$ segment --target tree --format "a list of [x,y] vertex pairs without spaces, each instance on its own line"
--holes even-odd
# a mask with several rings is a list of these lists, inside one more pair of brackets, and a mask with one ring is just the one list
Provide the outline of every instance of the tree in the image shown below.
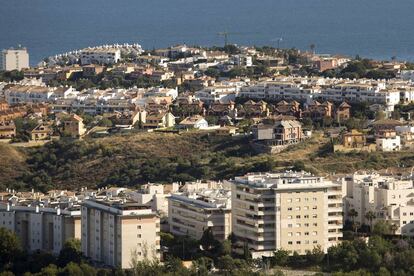
[[67,241],[66,241],[58,257],[57,263],[62,267],[69,263],[81,263],[82,258],[81,245],[80,240],[76,239],[72,239]]
[[390,233],[390,226],[386,221],[380,220],[381,221],[377,221],[373,227],[373,229],[372,233],[376,235],[380,235],[381,236],[386,235]]
[[200,244],[203,248],[205,250],[211,250],[212,248],[215,244],[215,238],[213,234],[212,229],[213,228],[209,227],[203,232],[203,234],[200,240]]
[[112,127],[113,124],[112,121],[107,118],[102,118],[99,123],[99,126],[106,127]]
[[309,265],[320,265],[322,262],[325,256],[325,254],[321,248],[320,244],[312,249],[312,251],[307,251],[306,256],[307,261]]
[[386,116],[385,112],[384,112],[380,110],[376,113],[376,118],[374,119],[378,120],[382,120],[386,118]]
[[57,276],[59,272],[59,270],[57,266],[53,264],[48,265],[48,266],[41,269],[40,274],[42,276]]
[[289,254],[288,251],[281,249],[279,249],[273,253],[273,258],[272,256],[271,262],[272,266],[285,266],[287,263],[289,258]]
[[78,264],[71,262],[70,261],[64,268],[61,274],[59,275],[66,276],[74,276],[83,275],[82,269],[80,268]]
[[22,251],[21,245],[16,235],[8,229],[0,227],[0,269],[2,268],[6,268],[7,266],[11,264],[21,255]]
[[313,44],[309,44],[311,45],[309,46],[312,53],[315,54],[315,51],[316,45],[312,43]]
[[369,211],[365,214],[365,218],[368,220],[370,228],[370,232],[372,232],[373,228],[372,230],[372,223],[373,221],[376,217],[375,213],[371,211]]
[[357,231],[357,222],[356,224],[355,219],[358,215],[358,213],[355,209],[351,209],[348,213],[349,218],[350,217],[355,234]]
[[222,270],[230,272],[236,268],[235,265],[233,258],[229,255],[224,255],[226,256],[219,257],[217,263],[217,267]]
[[390,225],[390,229],[393,235],[396,235],[396,232],[399,228],[400,227],[396,224],[394,223]]

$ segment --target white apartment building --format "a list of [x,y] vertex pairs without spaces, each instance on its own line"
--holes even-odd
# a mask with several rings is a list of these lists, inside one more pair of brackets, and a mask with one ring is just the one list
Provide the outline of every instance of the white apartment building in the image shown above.
[[[372,225],[381,220],[385,221],[392,225],[396,226],[395,234],[414,236],[414,203],[413,199],[414,189],[412,178],[405,178],[400,176],[382,175],[376,173],[358,172],[345,178],[344,181],[346,183],[345,216],[348,220],[353,220],[361,224]],[[370,211],[376,215],[372,222],[367,219],[366,214]],[[350,209],[354,209],[358,215],[354,218],[348,216]]]
[[82,233],[81,237],[82,251],[86,257],[109,266],[125,269],[130,268],[133,261],[154,260],[160,260],[160,220],[152,210],[145,206],[142,206],[136,203],[119,200],[103,200],[92,199],[83,201],[81,209],[81,229]]
[[80,239],[81,235],[80,212],[79,208],[69,208],[65,209],[55,208],[48,208],[36,206],[20,206],[8,204],[4,204],[0,206],[0,226],[12,231],[17,235],[23,247],[30,251],[43,250],[55,254],[59,254],[65,242],[70,239],[75,238]]
[[303,254],[319,245],[325,253],[330,247],[339,243],[342,238],[342,230],[343,220],[342,209],[343,203],[342,184],[334,183],[321,177],[302,172],[287,172],[283,173],[249,174],[235,178],[232,182],[232,230],[236,241],[236,251],[241,254],[245,245],[249,248],[253,258],[259,258],[263,256],[273,256],[274,251],[280,249],[287,250],[291,255],[295,251],[299,254]]
[[405,83],[397,83],[393,82],[366,80],[362,79],[358,80],[327,79],[321,78],[317,79],[307,78],[285,77],[267,81],[261,82],[241,88],[237,96],[238,97],[253,99],[286,100],[295,100],[308,103],[313,100],[323,100],[335,102],[340,102],[344,101],[351,102],[365,102],[373,104],[382,104],[386,107],[386,111],[393,111],[394,105],[398,104],[401,100],[406,102],[411,100],[413,96],[411,95],[412,85]]
[[105,65],[118,63],[120,61],[121,57],[121,50],[117,48],[106,48],[100,47],[102,48],[89,48],[82,50],[80,57],[80,60],[82,65],[91,64],[105,64]]
[[220,101],[222,102],[235,101],[237,95],[240,88],[236,86],[230,85],[229,86],[225,85],[214,85],[216,86],[212,86],[206,87],[201,90],[195,92],[195,99],[202,101],[204,103],[210,104],[216,102]]
[[231,198],[230,191],[221,189],[215,190],[206,189],[190,193],[177,193],[173,194],[168,198],[169,202],[169,210],[168,215],[170,230],[171,233],[175,235],[188,236],[197,240],[201,238],[205,230],[211,228],[213,234],[216,239],[222,241],[228,238],[231,233]]
[[396,90],[387,89],[385,82],[379,82],[374,84],[370,83],[344,83],[332,86],[325,89],[321,92],[320,98],[324,100],[333,101],[340,102],[338,101],[359,102],[366,102],[372,104],[381,104],[385,105],[387,111],[394,111],[394,106],[400,102],[400,92]]
[[12,48],[3,50],[1,54],[1,65],[0,69],[8,71],[17,70],[21,70],[25,68],[29,68],[29,55],[27,49],[22,47],[17,47],[19,48]]
[[22,85],[16,84],[18,85],[11,85],[6,87],[3,91],[6,101],[11,105],[15,104],[24,103],[38,103],[51,102],[56,99],[55,93],[58,94],[64,94],[73,90],[71,87],[58,87],[60,88],[52,87],[41,86],[29,85]]
[[139,190],[128,193],[131,199],[141,205],[145,205],[150,207],[153,211],[158,213],[162,215],[168,215],[168,198],[171,193],[178,192],[179,184],[175,183],[168,185],[149,183],[151,184],[142,185]]
[[242,87],[238,96],[244,98],[262,99],[275,100],[281,99],[292,100],[296,100],[303,101],[309,103],[320,94],[320,89],[316,86],[314,87],[293,82],[293,81],[288,80],[286,81],[275,81],[263,82],[253,85],[245,87]]
[[171,97],[173,101],[174,100],[178,97],[178,88],[173,89],[169,88],[165,88],[155,87],[149,89],[145,92],[144,97]]

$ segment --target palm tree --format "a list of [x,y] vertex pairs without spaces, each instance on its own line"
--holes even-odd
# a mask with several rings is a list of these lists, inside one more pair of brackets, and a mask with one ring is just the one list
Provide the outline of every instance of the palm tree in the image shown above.
[[348,213],[348,215],[350,218],[352,223],[352,227],[353,227],[356,234],[358,226],[357,223],[355,223],[355,219],[358,215],[358,212],[354,209],[350,209]]
[[398,229],[399,228],[397,224],[394,223],[390,225],[390,230],[392,231],[393,235],[396,235],[396,232]]
[[369,211],[365,214],[365,218],[369,221],[370,228],[370,232],[372,232],[373,228],[372,230],[372,223],[373,221],[376,217],[375,213],[371,211]]
[[356,217],[358,216],[358,212],[354,209],[350,209],[348,213],[348,215],[353,223],[354,220],[355,218]]
[[315,54],[315,51],[316,45],[312,43],[313,44],[309,44],[311,45],[309,46],[312,53]]
[[353,222],[352,225],[355,235],[358,231],[358,227],[359,229],[360,227],[361,226],[359,222]]

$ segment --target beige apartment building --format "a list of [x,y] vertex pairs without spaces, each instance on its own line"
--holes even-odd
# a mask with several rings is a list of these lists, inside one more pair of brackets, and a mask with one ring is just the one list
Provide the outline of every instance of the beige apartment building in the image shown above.
[[74,207],[61,210],[58,208],[45,208],[37,206],[16,206],[8,204],[0,206],[0,226],[13,231],[18,237],[21,242],[22,247],[30,251],[40,250],[49,252],[55,254],[59,254],[65,242],[70,239],[75,238],[80,239],[81,233],[80,210]]
[[[414,193],[414,189],[412,177],[405,177],[389,175],[383,175],[376,173],[358,172],[345,178],[344,181],[346,184],[345,213],[346,219],[357,222],[361,225],[372,225],[381,220],[387,222],[394,227],[394,234],[414,236],[414,202],[413,197]],[[375,216],[372,221],[368,220],[366,214],[371,211]],[[349,211],[353,209],[357,212],[357,217],[349,217]]]
[[24,48],[19,46],[18,48],[12,48],[3,50],[1,54],[1,69],[6,71],[19,70],[26,68],[29,68],[29,55],[26,48]]
[[304,254],[318,246],[326,253],[328,248],[337,244],[342,238],[342,227],[343,223],[342,208],[343,202],[342,185],[331,182],[321,177],[302,172],[288,172],[284,173],[249,174],[235,178],[232,182],[232,230],[236,241],[236,251],[242,254],[244,246],[248,246],[253,258],[258,258],[264,256],[273,256],[274,251],[280,249],[287,250],[291,255],[295,251],[299,254]]
[[86,200],[82,203],[81,212],[82,232],[81,241],[83,254],[95,261],[110,266],[124,269],[131,268],[133,261],[154,260],[160,260],[160,223],[159,219],[151,209],[133,202],[128,202],[120,200]]
[[169,220],[170,232],[175,235],[188,236],[197,240],[201,238],[205,230],[211,228],[213,234],[216,239],[222,241],[228,238],[231,233],[231,195],[229,190],[218,189],[216,190],[207,189],[194,192],[175,193],[168,198],[169,204],[168,218]]

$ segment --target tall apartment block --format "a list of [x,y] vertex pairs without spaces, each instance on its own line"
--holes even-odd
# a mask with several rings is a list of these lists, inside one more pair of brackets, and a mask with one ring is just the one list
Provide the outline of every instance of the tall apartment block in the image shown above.
[[[373,225],[379,221],[385,221],[393,227],[394,234],[401,235],[414,236],[414,188],[412,176],[405,177],[389,175],[383,175],[376,173],[358,172],[348,176],[344,180],[347,187],[346,191],[345,216],[348,220],[354,220],[360,224]],[[348,217],[350,209],[354,209],[357,213],[357,217]],[[371,212],[375,215],[371,222],[366,217],[367,212]]]
[[222,241],[226,239],[231,233],[231,198],[230,191],[221,189],[215,190],[208,189],[196,191],[172,194],[168,199],[169,202],[168,207],[168,216],[170,228],[170,232],[175,235],[188,236],[194,239],[200,239],[205,231],[210,227],[215,238]]
[[1,69],[4,70],[8,71],[15,70],[20,70],[25,68],[29,68],[29,55],[27,49],[19,46],[18,48],[12,48],[3,50],[1,56]]
[[336,244],[341,240],[343,220],[342,209],[343,203],[342,184],[336,184],[321,177],[302,172],[288,172],[284,173],[249,174],[241,177],[236,177],[232,182],[232,229],[236,242],[236,251],[241,254],[245,245],[249,248],[253,258],[258,258],[262,256],[272,256],[274,251],[280,249],[287,250],[291,255],[295,251],[299,254],[304,254],[319,245],[325,253],[328,248]]
[[82,250],[85,256],[89,257],[94,261],[103,263],[109,266],[125,269],[131,267],[133,261],[152,260],[160,260],[160,221],[156,214],[149,208],[133,202],[128,202],[120,200],[105,200],[91,199],[83,201],[81,209],[81,229],[82,233],[81,238]]
[[55,208],[45,208],[37,206],[16,206],[8,204],[0,206],[0,226],[13,231],[18,237],[21,242],[22,246],[30,251],[40,250],[49,252],[54,254],[58,254],[67,240],[74,238],[80,239],[81,229],[80,216],[80,212],[79,208],[69,208],[65,209]]

